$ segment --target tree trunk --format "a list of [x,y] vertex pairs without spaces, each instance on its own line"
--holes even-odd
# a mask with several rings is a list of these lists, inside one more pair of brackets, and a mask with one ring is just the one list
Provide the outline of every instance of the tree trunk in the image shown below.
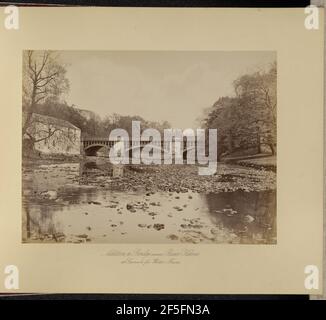
[[276,153],[276,151],[274,145],[272,143],[267,145],[270,147],[272,154],[273,155],[277,154]]
[[233,139],[231,134],[229,134],[228,137],[228,149],[229,153],[232,153],[234,149],[234,144]]
[[257,139],[256,137],[257,141],[257,153],[260,154],[262,152],[261,147],[261,139],[260,134],[258,129],[257,134]]

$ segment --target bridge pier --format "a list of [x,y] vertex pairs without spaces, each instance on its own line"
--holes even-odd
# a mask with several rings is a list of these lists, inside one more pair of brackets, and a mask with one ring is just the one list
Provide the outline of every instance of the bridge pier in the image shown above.
[[124,169],[124,168],[122,164],[113,164],[113,168],[112,173],[113,178],[118,177],[123,177]]

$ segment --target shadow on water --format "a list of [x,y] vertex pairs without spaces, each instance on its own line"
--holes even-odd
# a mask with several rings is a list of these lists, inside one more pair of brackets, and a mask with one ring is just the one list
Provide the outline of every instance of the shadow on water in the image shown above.
[[80,168],[79,172],[80,176],[85,175],[97,173],[108,175],[112,175],[112,166],[108,159],[103,157],[89,157],[89,159],[85,161],[85,160],[81,161],[80,164]]
[[206,195],[206,199],[209,211],[209,215],[212,222],[225,228],[238,235],[241,239],[243,243],[253,243],[260,242],[276,243],[276,192],[273,190],[266,190],[268,191],[252,192],[237,191],[231,192],[226,192],[215,194],[210,194]]

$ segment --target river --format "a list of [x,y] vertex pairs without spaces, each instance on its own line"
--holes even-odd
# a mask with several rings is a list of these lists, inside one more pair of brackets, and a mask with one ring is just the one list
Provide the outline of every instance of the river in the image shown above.
[[200,193],[189,190],[181,192],[170,192],[162,191],[150,192],[143,190],[113,190],[105,184],[100,186],[80,184],[80,178],[83,172],[80,163],[47,163],[37,162],[23,165],[23,242],[28,243],[185,243],[230,243],[253,244],[276,244],[276,189],[253,191],[242,190],[228,191],[216,193]]

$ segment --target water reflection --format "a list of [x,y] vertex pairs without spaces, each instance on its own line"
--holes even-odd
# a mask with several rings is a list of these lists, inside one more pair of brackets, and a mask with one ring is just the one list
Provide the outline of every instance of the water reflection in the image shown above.
[[[98,165],[74,163],[70,164],[55,164],[27,167],[23,171],[23,242],[66,242],[79,243],[83,242],[100,243],[230,243],[272,244],[276,242],[276,196],[275,191],[247,192],[239,191],[205,195],[191,192],[183,193],[173,193],[159,192],[152,194],[141,192],[118,192],[103,188],[84,186],[79,185],[79,174],[87,174],[88,170],[99,170]],[[158,229],[158,225],[163,226]]]
[[237,234],[241,239],[241,243],[264,242],[274,243],[276,240],[276,192],[273,190],[266,190],[268,191],[254,192],[245,192],[241,191],[227,192],[216,194],[210,194],[206,196],[207,206],[208,204],[210,218],[215,225],[220,225]]

